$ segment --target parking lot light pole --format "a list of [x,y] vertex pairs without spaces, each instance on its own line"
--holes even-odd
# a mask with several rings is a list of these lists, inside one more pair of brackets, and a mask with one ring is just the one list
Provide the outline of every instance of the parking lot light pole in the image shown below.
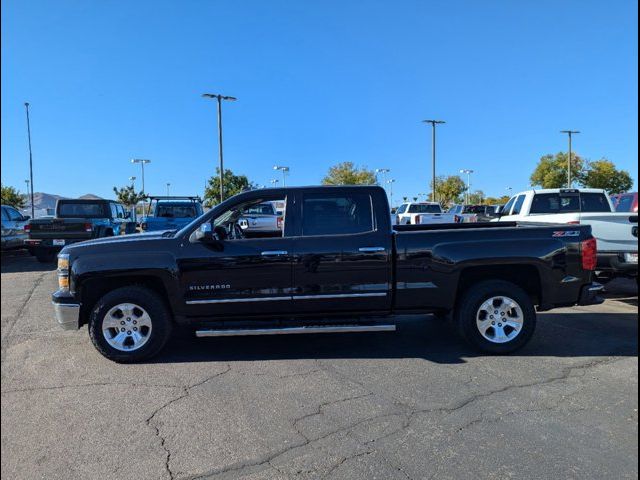
[[148,159],[133,159],[132,158],[131,163],[135,164],[139,164],[141,165],[141,169],[142,177],[141,175],[142,187],[142,192],[146,194],[145,187],[145,180],[144,165],[152,162]]
[[471,187],[470,178],[471,174],[474,173],[474,170],[468,169],[462,169],[461,168],[460,173],[465,174],[467,174],[467,189],[466,200],[466,204],[470,204],[470,185]]
[[274,188],[277,187],[277,183],[280,181],[277,179],[271,179],[270,182]]
[[390,203],[392,209],[393,207],[393,182],[394,184],[396,180],[394,179],[390,179],[385,182],[388,184],[389,184],[389,191]]
[[30,178],[29,180],[30,184],[30,188],[31,212],[31,217],[34,218],[35,214],[34,200],[33,179],[33,173],[32,152],[31,139],[30,126],[29,103],[25,102],[26,115],[27,125],[28,141],[29,155],[29,162]]
[[275,170],[279,170],[282,172],[283,178],[283,187],[287,188],[286,187],[286,176],[287,174],[290,170],[290,168],[286,166],[279,166],[277,165],[272,168]]
[[563,130],[560,132],[568,134],[568,141],[569,151],[568,158],[567,173],[568,175],[567,188],[571,188],[572,182],[571,172],[572,156],[572,138],[573,134],[579,134],[581,131],[571,130]]
[[135,193],[135,183],[136,177],[134,176],[130,176],[132,177],[129,177],[130,182],[131,180],[131,185]]
[[219,169],[220,191],[220,202],[224,202],[224,182],[223,147],[222,122],[222,100],[231,101],[237,101],[236,97],[222,95],[218,94],[205,93],[201,96],[205,98],[216,99],[217,101],[218,136],[219,150]]
[[423,120],[423,123],[428,123],[432,125],[432,201],[436,202],[436,139],[436,125],[446,123],[445,121],[439,120]]
[[167,192],[167,196],[170,196],[170,185],[171,185],[168,181],[166,184]]
[[376,170],[375,168],[376,183],[378,183],[378,174],[382,174],[383,178],[383,187],[386,183],[386,174],[390,172],[390,169],[386,168],[377,168]]

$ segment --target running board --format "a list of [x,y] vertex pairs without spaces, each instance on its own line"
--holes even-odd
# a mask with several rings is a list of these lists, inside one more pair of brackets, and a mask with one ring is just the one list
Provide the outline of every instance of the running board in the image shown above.
[[323,333],[373,332],[387,332],[396,330],[396,324],[379,324],[377,325],[340,325],[289,327],[232,329],[202,330],[195,331],[197,337],[213,337],[236,336],[263,335],[298,334]]

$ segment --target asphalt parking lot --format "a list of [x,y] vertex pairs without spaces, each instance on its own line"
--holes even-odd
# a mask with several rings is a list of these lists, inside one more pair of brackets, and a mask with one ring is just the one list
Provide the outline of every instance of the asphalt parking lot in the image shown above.
[[522,351],[507,357],[479,356],[462,343],[445,324],[427,317],[407,317],[397,333],[197,339],[182,335],[153,363],[120,366],[102,358],[89,342],[86,327],[76,333],[59,330],[53,318],[48,297],[55,288],[55,272],[23,254],[2,255],[2,421],[1,474],[3,479],[288,479],[331,479],[634,478],[638,476],[638,310],[636,282],[619,282],[610,286],[611,299],[601,306],[570,308],[541,314],[535,339]]

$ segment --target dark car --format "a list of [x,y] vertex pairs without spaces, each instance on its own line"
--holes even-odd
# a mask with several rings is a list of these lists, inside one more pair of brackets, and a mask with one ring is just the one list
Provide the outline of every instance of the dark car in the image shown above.
[[629,212],[638,213],[638,192],[633,192],[631,193],[627,193],[611,195],[611,200],[614,206],[616,212]]
[[[381,187],[339,186],[254,190],[233,196],[180,230],[105,238],[66,246],[58,256],[58,290],[52,297],[57,321],[65,329],[77,329],[86,323],[94,346],[106,357],[119,362],[133,362],[149,358],[163,348],[176,324],[194,328],[199,337],[219,336],[378,331],[396,330],[396,314],[420,313],[451,314],[461,335],[479,350],[495,354],[509,353],[525,345],[534,333],[537,312],[559,307],[603,302],[597,295],[602,286],[591,282],[596,262],[596,244],[588,225],[519,226],[515,223],[412,225],[392,227],[386,193]],[[247,238],[239,222],[248,207],[274,201],[285,201],[283,230],[257,238]]]
[[51,218],[43,218],[31,220],[26,227],[28,234],[25,243],[31,254],[35,256],[41,262],[53,262],[57,253],[66,245],[96,238],[115,236],[135,232],[135,223],[130,220],[130,216],[123,205],[115,201],[98,199],[59,199],[56,205],[55,216]]

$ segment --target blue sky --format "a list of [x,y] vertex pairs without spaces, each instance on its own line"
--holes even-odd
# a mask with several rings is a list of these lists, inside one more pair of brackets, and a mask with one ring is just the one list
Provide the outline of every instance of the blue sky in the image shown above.
[[75,197],[88,192],[112,197],[111,187],[125,185],[131,175],[141,175],[129,160],[134,157],[152,159],[145,174],[148,193],[164,194],[166,182],[172,182],[171,194],[200,194],[217,161],[215,105],[199,97],[205,91],[237,96],[239,101],[224,106],[226,166],[262,185],[274,177],[273,164],[291,166],[290,184],[318,184],[330,165],[346,160],[372,168],[391,167],[395,198],[427,191],[430,175],[430,130],[420,120],[438,117],[447,121],[438,134],[438,174],[455,174],[462,168],[474,168],[473,186],[491,195],[503,194],[507,186],[523,190],[539,156],[566,149],[566,139],[558,130],[569,128],[583,131],[575,140],[575,151],[589,159],[607,157],[637,178],[638,132],[637,2],[633,1],[330,1],[66,1],[2,0],[2,182],[24,189],[29,167],[23,101],[31,102],[35,190]]

